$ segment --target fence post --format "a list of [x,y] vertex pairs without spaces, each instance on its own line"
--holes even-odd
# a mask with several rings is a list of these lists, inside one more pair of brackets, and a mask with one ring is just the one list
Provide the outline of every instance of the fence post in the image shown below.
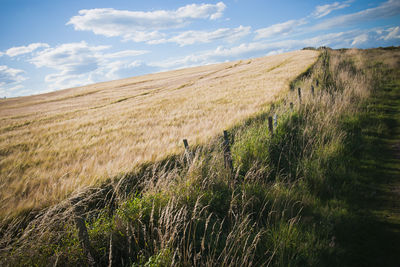
[[92,251],[90,243],[89,237],[84,219],[82,217],[82,208],[78,202],[81,199],[77,198],[71,201],[71,203],[74,207],[74,219],[76,227],[78,230],[78,237],[80,242],[83,249],[83,251],[87,258],[88,264],[89,266],[93,266],[97,265],[92,255]]
[[314,98],[314,87],[315,86],[311,85],[311,93]]
[[268,119],[268,125],[269,131],[272,137],[273,133],[273,121],[271,116],[269,116]]
[[301,89],[299,86],[298,91],[299,102],[301,105],[302,100],[301,93]]
[[192,156],[190,151],[189,148],[188,142],[187,139],[183,139],[183,141],[185,149],[185,155],[189,164],[190,164],[192,160]]
[[231,153],[230,149],[230,145],[229,140],[228,133],[225,129],[223,132],[224,136],[224,144],[223,148],[224,152],[224,158],[225,168],[229,168],[229,169],[232,175],[233,173],[233,165]]
[[108,266],[111,267],[113,266],[113,262],[112,247],[112,231],[110,235],[109,250],[109,262]]

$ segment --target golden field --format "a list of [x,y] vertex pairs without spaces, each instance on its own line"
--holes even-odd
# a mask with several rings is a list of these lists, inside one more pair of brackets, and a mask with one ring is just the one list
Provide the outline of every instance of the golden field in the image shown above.
[[130,172],[142,163],[158,161],[171,154],[183,152],[182,138],[187,138],[190,145],[201,144],[211,137],[220,134],[226,129],[266,109],[270,103],[289,89],[289,83],[316,61],[319,52],[306,50],[292,52],[274,56],[205,66],[153,74],[58,91],[40,95],[0,100],[0,216],[4,218],[27,209],[40,208],[53,204],[67,197],[71,192],[91,186],[122,173]]

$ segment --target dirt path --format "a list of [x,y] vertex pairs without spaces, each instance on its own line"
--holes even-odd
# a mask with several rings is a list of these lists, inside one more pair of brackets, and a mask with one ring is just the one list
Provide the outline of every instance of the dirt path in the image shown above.
[[339,264],[332,264],[338,266],[400,266],[400,69],[391,71],[391,78],[383,83],[367,105],[365,114],[360,117],[360,133],[354,138],[359,138],[360,144],[354,160],[354,174],[348,174],[358,177],[355,188],[350,189],[351,195],[347,200],[350,212],[342,222],[337,225],[336,229],[342,250],[337,256]]
[[364,175],[369,178],[365,181],[372,181],[371,185],[365,184],[365,192],[367,196],[361,212],[370,216],[363,224],[367,226],[364,233],[368,240],[359,248],[365,248],[360,254],[364,266],[400,266],[400,76],[400,71],[397,69],[394,81],[386,82],[376,96],[372,103],[372,111],[373,120],[380,120],[377,127],[367,127],[365,138],[370,140],[372,145],[370,149],[364,157]]
[[386,150],[385,156],[381,161],[382,166],[380,167],[382,175],[385,180],[383,184],[381,184],[381,193],[377,197],[377,204],[379,204],[376,210],[377,215],[383,222],[387,223],[390,230],[400,239],[400,80],[398,76],[394,82],[387,83],[381,96],[382,101],[379,107],[388,128],[388,133],[386,137],[381,138],[383,145]]
[[387,257],[389,264],[386,266],[400,266],[400,86],[395,84],[389,84],[386,90],[386,104],[382,110],[389,128],[389,135],[382,140],[387,151],[386,155],[381,162],[382,166],[380,167],[383,179],[385,178],[383,182],[380,186],[380,192],[375,200],[377,205],[373,212],[386,230],[389,235],[386,246],[388,246]]

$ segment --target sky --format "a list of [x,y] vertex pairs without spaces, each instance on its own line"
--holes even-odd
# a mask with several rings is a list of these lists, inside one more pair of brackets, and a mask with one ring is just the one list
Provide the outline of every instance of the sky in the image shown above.
[[308,47],[328,46],[334,48],[366,48],[400,45],[400,0],[369,1],[365,0],[327,1],[309,0],[305,1],[291,0],[270,1],[266,0],[198,1],[140,0],[67,0],[0,0],[0,97],[13,97],[43,93],[72,87],[169,70],[283,53]]

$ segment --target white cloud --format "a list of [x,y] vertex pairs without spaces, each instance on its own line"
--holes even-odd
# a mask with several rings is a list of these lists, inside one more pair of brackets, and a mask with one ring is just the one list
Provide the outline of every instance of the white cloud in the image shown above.
[[[378,19],[391,17],[400,14],[400,0],[389,0],[376,7],[363,10],[355,13],[334,17],[323,21],[315,25],[299,30],[298,27],[309,23],[309,18],[311,17],[320,18],[326,16],[334,10],[342,9],[349,6],[349,5],[353,0],[342,2],[336,2],[329,4],[317,6],[314,12],[308,17],[296,20],[290,20],[283,23],[280,23],[254,31],[256,32],[255,40],[257,40],[269,38],[284,37],[294,33],[301,34],[309,33],[322,30],[339,27],[346,27],[358,24],[366,21],[370,21]],[[360,44],[362,38],[360,37],[354,44]]]
[[331,13],[332,11],[341,9],[351,6],[348,4],[350,1],[339,3],[341,2],[335,2],[331,4],[328,4],[317,6],[312,14],[313,17],[320,18],[325,16]]
[[213,50],[204,51],[194,54],[179,58],[173,59],[169,59],[164,61],[156,62],[149,63],[150,66],[162,68],[164,70],[180,68],[202,65],[210,64],[214,63],[223,62],[227,60],[232,60],[232,58],[242,57],[245,55],[262,51],[265,51],[274,46],[267,43],[253,42],[255,43],[244,43],[240,45],[229,48],[224,47],[220,46]]
[[153,31],[149,32],[143,31],[130,31],[132,32],[126,34],[123,36],[124,40],[125,41],[144,42],[151,43],[158,40],[162,39],[167,35],[158,31]]
[[99,65],[99,58],[98,52],[110,48],[107,46],[90,46],[85,42],[83,41],[79,43],[70,43],[61,45],[55,48],[49,48],[43,51],[39,52],[36,56],[31,59],[31,63],[32,63],[37,67],[46,67],[61,70],[66,74],[72,74],[83,73],[91,71],[97,69]]
[[114,58],[129,57],[143,55],[149,53],[149,51],[147,50],[123,50],[118,52],[106,54],[103,56],[106,58]]
[[27,79],[24,75],[25,71],[18,69],[11,68],[5,65],[0,65],[0,94],[8,97],[9,96],[13,95],[15,91],[17,91],[23,88],[24,87],[20,83]]
[[360,35],[360,31],[352,30],[349,31],[332,33],[319,35],[312,38],[306,39],[301,40],[295,47],[298,48],[311,46],[312,47],[328,46],[329,47],[336,48],[349,47],[356,37]]
[[51,90],[55,90],[80,86],[93,83],[95,82],[88,73],[83,74],[69,75],[65,72],[59,72],[61,73],[50,74],[45,76],[45,82],[50,84],[49,85],[49,89]]
[[13,87],[11,87],[7,90],[11,92],[13,91],[17,91],[23,89],[24,87],[24,86],[20,84]]
[[307,23],[304,18],[299,20],[290,20],[283,23],[274,24],[274,25],[256,30],[256,35],[255,39],[261,39],[279,36],[287,36],[288,34],[293,32],[296,27],[303,25]]
[[48,48],[49,46],[48,44],[44,43],[33,43],[26,46],[22,46],[9,48],[4,54],[9,55],[7,56],[13,57],[24,54],[30,53],[38,49],[43,48]]
[[387,33],[385,36],[381,36],[380,40],[381,39],[387,41],[391,40],[400,39],[400,28],[398,25],[397,27],[393,27],[388,29],[381,33],[383,34],[384,32]]
[[103,51],[111,48],[108,46],[91,46],[84,41],[77,43],[68,43],[52,48],[48,48],[40,52],[29,61],[37,67],[44,67],[51,68],[57,72],[49,74],[45,77],[45,82],[48,83],[51,89],[59,89],[83,85],[108,80],[121,78],[118,73],[131,70],[141,65],[139,61],[133,61],[132,57],[144,54],[150,52],[143,50],[125,50],[112,53],[107,53]]
[[178,44],[181,46],[189,45],[197,43],[208,43],[219,40],[224,40],[229,42],[233,42],[246,36],[251,33],[251,27],[240,26],[236,28],[224,28],[218,29],[214,31],[186,31],[168,39],[165,39],[154,42],[154,43],[158,43],[173,42]]
[[187,5],[178,9],[178,10],[174,12],[170,12],[170,15],[175,16],[182,18],[203,19],[209,19],[213,20],[222,17],[224,9],[225,11],[226,5],[222,2],[220,2],[214,5],[212,4],[203,4],[199,5],[195,4]]
[[324,30],[332,28],[345,26],[346,27],[354,25],[362,22],[374,20],[384,18],[388,18],[400,14],[400,0],[389,0],[374,8],[363,10],[359,12],[340,16],[335,17],[324,21],[312,27],[311,29],[316,30]]
[[78,15],[73,17],[68,21],[67,25],[73,25],[75,30],[87,31],[91,31],[96,34],[109,37],[120,36],[127,40],[131,40],[137,42],[149,42],[159,40],[164,38],[165,34],[159,31],[175,28],[180,28],[186,25],[196,19],[206,19],[213,20],[222,16],[226,6],[222,1],[216,4],[193,4],[184,6],[174,10],[161,10],[145,12],[141,11],[117,10],[112,8],[90,9],[80,10]]
[[[255,40],[270,38],[284,37],[295,32],[298,27],[309,23],[310,16],[300,19],[295,20],[291,20],[281,23],[274,24],[270,26],[256,30]],[[334,10],[340,9],[350,6],[347,4],[354,0],[350,0],[342,3],[336,2],[332,4],[321,5],[316,7],[315,11],[311,14],[311,18],[312,17],[320,18],[327,15]]]
[[[108,80],[116,79],[120,78],[120,73],[124,71],[129,71],[143,65],[142,61],[137,60],[132,62],[124,61],[117,61],[111,62],[107,64],[107,68],[105,74]],[[129,76],[133,76],[132,72]]]
[[193,54],[180,58],[172,59],[161,61],[155,62],[151,62],[148,64],[149,66],[159,68],[165,71],[174,69],[191,67],[209,64],[214,63],[208,59],[206,55],[202,54],[198,55]]
[[10,85],[22,82],[22,81],[26,80],[25,76],[22,75],[26,72],[25,71],[18,69],[11,68],[5,65],[0,65],[0,87],[7,85]]
[[368,41],[368,35],[367,33],[363,33],[363,34],[356,36],[351,44],[351,46],[361,45],[362,44]]

